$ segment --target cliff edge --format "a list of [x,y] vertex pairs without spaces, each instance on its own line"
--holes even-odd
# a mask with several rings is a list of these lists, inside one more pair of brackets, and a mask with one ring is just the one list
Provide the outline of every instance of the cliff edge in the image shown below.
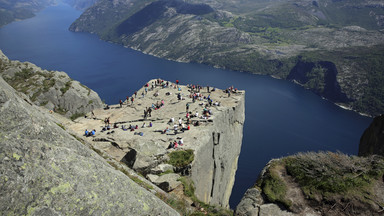
[[380,156],[359,157],[355,156],[348,156],[340,153],[324,152],[319,153],[303,153],[278,159],[271,160],[264,169],[261,174],[254,187],[248,189],[243,198],[237,207],[235,215],[272,215],[276,216],[283,215],[382,215],[384,211],[384,158]]
[[[241,150],[243,123],[245,115],[244,108],[244,100],[245,92],[233,89],[224,91],[213,87],[202,87],[198,85],[183,85],[158,79],[151,80],[133,95],[121,100],[121,104],[108,106],[107,108],[94,110],[94,116],[88,113],[87,118],[79,118],[72,122],[63,123],[65,127],[73,131],[79,136],[84,136],[85,129],[97,131],[95,135],[84,137],[87,141],[111,155],[117,160],[126,164],[168,192],[173,193],[189,186],[180,179],[184,179],[191,182],[195,190],[191,195],[206,203],[227,208],[234,181],[238,158]],[[175,142],[177,146],[172,146]]]
[[17,92],[0,77],[0,132],[0,212],[5,215],[62,215],[66,214],[75,215],[124,215],[128,214],[137,215],[178,215],[178,213],[165,204],[155,196],[135,183],[120,171],[114,169],[101,157],[71,136],[59,125],[49,120],[48,112],[43,113],[26,98],[21,98]]

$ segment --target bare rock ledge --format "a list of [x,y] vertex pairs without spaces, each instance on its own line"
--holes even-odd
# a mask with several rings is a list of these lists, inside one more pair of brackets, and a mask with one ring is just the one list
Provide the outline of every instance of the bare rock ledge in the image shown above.
[[[134,97],[134,103],[130,100],[124,100],[122,105],[111,105],[109,109],[94,109],[94,117],[89,113],[87,118],[81,117],[72,122],[68,121],[64,126],[75,132],[78,136],[83,136],[85,130],[96,129],[96,135],[85,138],[98,148],[102,149],[119,161],[123,162],[145,176],[149,174],[159,174],[158,166],[167,162],[169,152],[191,149],[194,151],[194,160],[190,165],[180,170],[174,168],[174,172],[191,178],[195,187],[195,194],[200,200],[210,204],[227,207],[234,182],[238,159],[241,148],[244,121],[245,115],[244,104],[245,92],[239,90],[230,94],[218,89],[208,92],[207,87],[203,87],[199,93],[202,97],[194,102],[190,96],[192,91],[190,87],[181,85],[177,87],[175,83],[169,82],[168,88],[156,84],[157,80],[150,80],[146,92],[144,87],[137,91],[137,98],[132,94],[129,98]],[[191,118],[190,130],[180,132],[179,119],[187,126],[186,113],[186,103],[189,103],[189,114],[194,115],[197,111],[200,116]],[[162,99],[165,105],[158,109],[153,109],[150,117],[144,118],[144,110],[154,104],[161,103]],[[179,141],[182,137],[184,144],[176,149],[168,149],[170,142]],[[111,129],[101,132],[106,118],[110,119]],[[210,118],[202,118],[204,108],[211,111]],[[209,96],[213,101],[212,106],[206,106],[208,100],[203,98]],[[127,128],[131,125],[139,127],[133,131],[121,129]],[[174,125],[178,125],[178,133],[174,133]],[[175,123],[170,123],[170,118],[174,118]],[[178,99],[177,94],[181,94],[182,100]],[[169,132],[162,133],[168,126]],[[200,125],[195,127],[197,120]],[[216,101],[221,105],[215,105]],[[118,128],[114,128],[116,122]],[[148,126],[152,123],[152,127]]]

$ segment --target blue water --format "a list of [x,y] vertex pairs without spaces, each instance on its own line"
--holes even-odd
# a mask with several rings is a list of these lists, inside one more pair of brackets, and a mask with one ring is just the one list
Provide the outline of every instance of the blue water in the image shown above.
[[105,102],[116,104],[120,100],[131,94],[150,79],[161,78],[172,81],[179,79],[182,84],[193,83],[226,88],[232,85],[246,91],[246,117],[242,149],[239,160],[235,183],[230,201],[231,208],[235,208],[246,189],[253,185],[260,171],[269,160],[303,151],[339,151],[349,154],[357,154],[359,139],[364,130],[370,123],[371,119],[343,109],[290,82],[271,78],[270,77],[213,68],[205,65],[179,63],[165,60],[143,54],[139,52],[99,40],[95,35],[84,33],[74,33],[67,30],[70,25],[82,13],[60,3],[58,6],[50,7],[39,13],[36,17],[26,20],[12,23],[0,29],[0,49],[11,59],[32,62],[41,67],[50,70],[59,70],[67,72],[71,77],[83,83],[96,91]]

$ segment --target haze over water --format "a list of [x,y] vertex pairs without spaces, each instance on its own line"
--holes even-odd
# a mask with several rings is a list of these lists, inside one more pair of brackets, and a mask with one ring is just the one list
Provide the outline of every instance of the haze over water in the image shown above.
[[363,117],[354,112],[342,109],[297,85],[287,81],[274,79],[269,77],[213,68],[205,65],[180,63],[165,60],[150,56],[124,47],[99,40],[97,36],[86,33],[76,33],[68,31],[68,27],[82,13],[64,4],[50,7],[39,13],[36,17],[26,20],[12,23],[0,29],[0,48],[11,60],[29,61],[44,69],[65,71],[70,76],[96,91],[105,102],[111,104],[117,104],[119,100],[131,95],[149,80],[155,78],[160,78],[172,81],[179,79],[182,85],[190,83],[213,86],[223,89],[232,86],[246,91],[246,117],[242,148],[239,160],[235,183],[230,201],[231,208],[235,208],[247,188],[253,185],[260,171],[270,159],[305,151],[339,151],[349,154],[357,154],[359,141],[361,135],[371,122],[371,118]]

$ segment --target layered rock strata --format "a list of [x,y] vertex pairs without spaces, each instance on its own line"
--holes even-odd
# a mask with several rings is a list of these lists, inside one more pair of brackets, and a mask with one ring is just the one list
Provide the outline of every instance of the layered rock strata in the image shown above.
[[[200,99],[193,100],[190,96],[193,90],[188,87],[169,82],[167,88],[156,84],[157,80],[150,80],[147,86],[137,91],[137,96],[130,95],[128,100],[124,100],[122,105],[113,105],[108,109],[95,109],[93,118],[79,118],[65,126],[78,134],[83,135],[85,129],[97,131],[95,136],[85,138],[96,146],[104,150],[117,160],[123,162],[143,175],[158,174],[170,168],[164,165],[169,159],[168,153],[190,149],[194,150],[194,160],[190,165],[180,168],[174,167],[172,171],[181,176],[189,176],[192,180],[196,189],[195,194],[200,201],[228,208],[228,202],[234,182],[235,173],[237,168],[237,162],[241,147],[244,116],[244,91],[238,91],[229,95],[218,89],[208,92],[206,86],[199,91]],[[190,130],[181,131],[180,120],[187,129],[186,108],[189,103],[188,115],[192,117],[189,124]],[[165,104],[159,108],[152,109],[151,116],[144,117],[144,109],[163,103]],[[170,142],[179,141],[183,139],[184,144],[176,149],[168,149]],[[100,131],[106,127],[104,120],[109,118],[111,130]],[[208,118],[202,118],[204,109],[211,112]],[[212,106],[206,106],[208,95],[213,101]],[[151,179],[158,179],[153,176],[149,175]],[[131,131],[130,126],[137,128]],[[193,117],[197,112],[199,117]],[[178,127],[175,134],[174,127]],[[131,97],[135,98],[132,104]],[[173,117],[174,122],[170,122]]]

